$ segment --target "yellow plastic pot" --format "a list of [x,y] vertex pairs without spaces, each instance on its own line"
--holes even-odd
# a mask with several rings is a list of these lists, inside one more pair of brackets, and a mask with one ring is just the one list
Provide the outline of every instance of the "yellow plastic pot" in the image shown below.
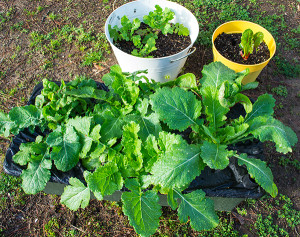
[[[213,51],[214,61],[219,61],[236,72],[240,72],[248,68],[249,68],[250,73],[243,79],[242,83],[245,84],[255,81],[258,76],[262,70],[268,63],[274,55],[276,50],[276,46],[275,41],[272,35],[264,28],[257,24],[250,22],[237,20],[239,21],[233,21],[227,22],[219,26],[214,32],[212,38]],[[270,58],[264,62],[257,64],[251,65],[247,65],[236,63],[224,57],[219,53],[215,47],[214,42],[217,36],[223,32],[227,34],[236,33],[241,33],[245,30],[250,28],[254,33],[261,31],[264,35],[264,41],[267,45],[270,51]]]

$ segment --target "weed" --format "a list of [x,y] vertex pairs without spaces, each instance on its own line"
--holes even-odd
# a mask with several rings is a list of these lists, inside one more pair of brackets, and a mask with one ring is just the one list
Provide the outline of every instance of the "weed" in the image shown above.
[[23,28],[24,23],[25,22],[21,21],[14,24],[14,25],[10,27],[12,30],[16,30],[21,31]]
[[300,73],[300,65],[298,64],[293,65],[284,58],[283,59],[282,55],[279,55],[274,57],[275,63],[276,63],[278,72],[288,77],[294,78],[292,77],[298,77]]
[[300,162],[297,160],[291,160],[289,157],[285,156],[281,156],[279,159],[279,164],[285,167],[289,165],[294,167],[298,170],[300,170]]
[[286,87],[287,86],[278,85],[280,86],[276,87],[272,88],[272,89],[271,91],[277,95],[279,96],[286,97],[287,97],[288,93],[288,91]]
[[94,62],[95,63],[96,63],[104,59],[103,54],[101,51],[93,51],[91,48],[90,52],[89,52],[84,56],[82,64],[84,66],[92,66]]
[[48,15],[50,19],[54,21],[54,20],[58,19],[59,16],[55,14],[52,12]]
[[56,234],[59,230],[59,224],[57,219],[56,218],[52,218],[52,220],[51,218],[47,224],[45,224],[44,229],[47,237],[54,237],[58,235]]

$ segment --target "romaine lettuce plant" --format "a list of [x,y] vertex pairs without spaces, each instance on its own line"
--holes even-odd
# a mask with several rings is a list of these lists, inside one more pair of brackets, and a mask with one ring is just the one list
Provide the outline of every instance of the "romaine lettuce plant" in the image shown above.
[[[236,73],[219,62],[215,62],[205,66],[202,72],[203,76],[198,85],[194,75],[190,73],[180,76],[176,80],[162,84],[149,80],[144,76],[145,84],[140,81],[139,72],[131,74],[123,73],[118,65],[111,66],[111,71],[102,78],[109,90],[98,90],[95,81],[80,76],[68,83],[62,82],[61,87],[47,80],[43,80],[44,88],[33,105],[12,109],[8,114],[0,113],[0,133],[6,136],[17,133],[25,128],[33,130],[38,127],[44,132],[45,136],[38,136],[34,142],[21,144],[19,152],[13,157],[14,162],[26,167],[22,173],[22,186],[26,193],[33,194],[43,190],[50,177],[52,166],[64,172],[70,170],[80,162],[85,168],[83,181],[75,177],[70,178],[69,183],[61,197],[61,203],[73,210],[86,207],[91,197],[91,191],[99,201],[125,186],[129,190],[122,193],[123,211],[138,234],[145,237],[154,234],[159,225],[159,217],[162,215],[158,193],[165,194],[172,209],[177,209],[180,222],[189,222],[192,228],[199,231],[213,228],[218,225],[218,218],[214,210],[213,200],[205,197],[205,192],[200,189],[187,194],[183,192],[206,166],[217,170],[225,169],[229,164],[229,158],[236,159],[240,166],[245,166],[249,173],[264,190],[274,197],[278,193],[271,171],[263,161],[229,149],[228,145],[255,139],[274,142],[278,152],[287,153],[292,151],[292,147],[297,141],[297,136],[292,130],[273,117],[275,101],[271,95],[267,94],[262,95],[252,104],[249,98],[240,92],[258,86],[257,82],[242,85],[242,80],[248,72]],[[235,119],[226,118],[230,108],[240,102],[246,111],[245,115]],[[177,131],[184,131],[192,128],[188,142]]]
[[140,28],[141,22],[137,17],[131,22],[125,14],[121,19],[121,27],[108,25],[108,30],[110,35],[113,39],[115,43],[116,42],[121,40],[132,41],[135,47],[135,48],[131,53],[132,55],[142,57],[152,57],[148,55],[153,51],[157,50],[156,45],[156,40],[160,32],[165,35],[174,33],[179,35],[188,36],[189,32],[188,28],[182,24],[178,23],[174,24],[169,22],[174,18],[175,13],[168,8],[163,9],[158,5],[155,6],[156,9],[143,17],[143,22],[148,26],[144,29]]
[[255,48],[257,50],[258,47],[263,41],[264,36],[262,32],[258,32],[254,34],[252,30],[251,29],[247,29],[242,33],[241,42],[239,45],[242,50],[241,52],[241,56],[242,56],[244,60],[247,60],[250,54],[252,54]]

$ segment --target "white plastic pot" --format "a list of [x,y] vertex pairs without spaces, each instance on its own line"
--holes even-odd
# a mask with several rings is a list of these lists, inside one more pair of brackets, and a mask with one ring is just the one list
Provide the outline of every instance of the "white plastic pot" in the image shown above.
[[[176,3],[164,0],[138,0],[125,4],[118,8],[109,15],[105,24],[105,34],[112,48],[116,58],[123,72],[129,72],[131,73],[138,70],[144,70],[148,69],[147,77],[159,82],[164,82],[175,79],[184,65],[188,56],[194,52],[196,47],[192,47],[198,36],[199,30],[199,25],[194,15],[184,7]],[[143,58],[134,56],[126,53],[117,48],[113,43],[113,40],[110,36],[108,30],[108,25],[121,27],[121,18],[125,15],[132,21],[135,17],[142,21],[144,15],[148,15],[149,12],[155,10],[155,5],[159,5],[163,9],[167,7],[175,13],[175,16],[171,23],[180,23],[189,29],[190,33],[191,43],[186,49],[174,55],[160,58]]]

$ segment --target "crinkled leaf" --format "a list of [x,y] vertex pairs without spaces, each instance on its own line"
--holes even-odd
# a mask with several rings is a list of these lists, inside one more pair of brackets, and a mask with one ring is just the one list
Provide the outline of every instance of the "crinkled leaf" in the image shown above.
[[49,180],[51,175],[50,171],[52,164],[51,160],[46,159],[43,159],[39,160],[33,161],[28,164],[28,168],[22,172],[21,176],[22,180],[22,187],[26,194],[35,194],[44,189],[46,185]]
[[187,194],[183,194],[177,190],[174,190],[176,195],[181,201],[179,205],[178,212],[179,220],[182,222],[187,222],[189,219],[191,227],[197,231],[208,230],[216,227],[219,222],[218,217],[214,210],[214,205],[213,201],[205,197],[205,193],[201,190],[197,190]]
[[203,170],[205,165],[200,157],[200,146],[194,145],[189,145],[185,143],[181,143],[181,144],[173,146],[171,150],[167,153],[161,155],[158,160],[153,166],[151,170],[153,183],[156,185],[160,185],[163,189],[168,189],[177,188],[181,189],[185,187],[197,176],[200,175],[201,171]]
[[181,88],[175,87],[171,89],[164,87],[165,88],[158,89],[155,94],[150,96],[150,102],[152,105],[153,109],[159,116],[160,120],[168,124],[171,129],[177,129],[180,131],[187,129],[190,125],[196,124],[196,119],[200,116],[201,112],[201,102],[197,100],[195,95],[191,92],[185,90]]
[[102,90],[99,90],[92,87],[86,86],[78,89],[74,89],[70,91],[65,92],[66,95],[69,95],[81,98],[92,98],[100,100],[105,100],[106,98],[106,91]]
[[134,228],[137,233],[142,236],[149,236],[154,234],[159,225],[159,218],[162,214],[161,207],[158,202],[159,198],[156,192],[150,190],[143,192],[141,189],[140,185],[136,179],[128,179],[126,182],[126,187],[132,191],[130,192],[125,192],[122,194],[123,210],[124,214],[128,217],[130,223]]
[[292,152],[292,147],[296,144],[298,140],[297,136],[293,130],[289,127],[284,125],[280,121],[275,119],[272,117],[257,117],[251,121],[249,129],[249,133],[253,134],[255,138],[256,138],[263,142],[266,141],[272,141],[275,143],[276,149],[277,151],[286,154],[284,153]]
[[63,193],[61,197],[61,203],[65,205],[70,209],[74,211],[78,210],[81,206],[81,208],[85,208],[89,203],[90,197],[90,189],[83,184],[79,179],[71,177],[69,180],[70,185],[65,187]]
[[211,87],[207,87],[202,89],[203,100],[203,104],[205,108],[205,112],[207,116],[207,120],[210,121],[209,126],[215,129],[219,128],[225,124],[226,116],[225,116],[229,110],[229,108],[222,106],[219,100],[217,92],[213,92],[213,88]]
[[143,156],[141,152],[141,147],[142,143],[138,136],[139,129],[139,125],[133,122],[130,122],[130,123],[124,126],[123,129],[123,134],[121,143],[123,147],[123,152],[125,156],[128,168],[137,171],[141,169],[143,164]]
[[245,123],[250,123],[251,121],[252,120],[260,116],[273,115],[274,111],[273,112],[273,108],[275,105],[275,99],[271,96],[273,95],[265,94],[260,96],[259,96],[255,103],[253,105],[252,111],[246,115],[245,119]]
[[31,159],[32,147],[32,143],[21,143],[20,147],[20,151],[17,152],[13,157],[13,161],[18,164],[22,166],[27,164]]
[[203,145],[201,147],[201,157],[203,160],[210,168],[215,169],[223,169],[227,167],[229,163],[229,157],[233,156],[233,151],[228,151],[226,145],[217,144],[208,142],[209,141],[204,141]]
[[186,143],[186,142],[182,137],[182,136],[176,134],[170,133],[163,131],[159,133],[159,138],[158,142],[160,149],[163,153],[167,153],[171,151],[173,149],[173,145],[184,143]]
[[235,72],[227,67],[223,64],[220,62],[214,62],[204,66],[202,72],[203,77],[200,81],[202,88],[211,87],[212,87],[212,91],[214,92],[219,89],[223,82],[227,81],[231,84],[233,83],[237,76]]
[[244,123],[243,124],[232,126],[227,126],[223,128],[220,128],[218,134],[222,139],[221,139],[223,143],[229,144],[233,142],[234,144],[234,140],[241,137],[244,137],[248,135],[248,131],[249,125]]
[[278,193],[277,187],[273,181],[273,177],[271,169],[267,166],[265,162],[258,159],[247,157],[247,155],[245,154],[235,155],[238,159],[238,163],[240,166],[245,165],[248,171],[252,178],[254,178],[257,183],[265,190],[269,193],[270,193],[272,197],[275,197]]
[[93,173],[91,173],[87,171],[84,172],[85,179],[91,191],[96,192],[102,195],[102,197],[113,194],[114,192],[121,189],[123,185],[123,180],[121,174],[118,169],[117,165],[114,163],[107,163],[103,166],[101,166],[96,169]]
[[150,172],[151,169],[153,165],[156,161],[157,160],[160,153],[160,151],[158,147],[158,144],[156,139],[153,135],[149,135],[145,142],[143,144],[142,148],[144,149],[143,152],[143,165],[145,169],[146,172]]
[[79,160],[79,154],[81,150],[80,138],[79,137],[73,127],[67,126],[65,131],[63,132],[55,131],[49,134],[46,141],[49,146],[52,147],[51,158],[52,159],[53,159],[55,164],[57,168],[58,169],[65,172],[75,167]]

